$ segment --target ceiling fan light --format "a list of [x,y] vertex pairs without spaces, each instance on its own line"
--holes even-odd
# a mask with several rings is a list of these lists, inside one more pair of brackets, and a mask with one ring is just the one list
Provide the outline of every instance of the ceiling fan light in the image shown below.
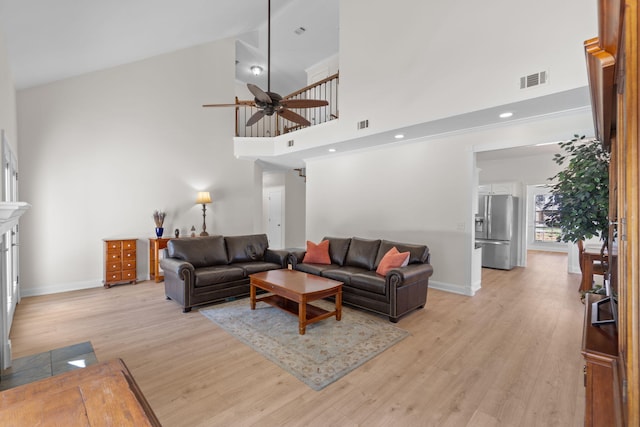
[[254,65],[250,67],[250,71],[251,71],[253,75],[257,76],[263,73],[263,68],[257,65]]

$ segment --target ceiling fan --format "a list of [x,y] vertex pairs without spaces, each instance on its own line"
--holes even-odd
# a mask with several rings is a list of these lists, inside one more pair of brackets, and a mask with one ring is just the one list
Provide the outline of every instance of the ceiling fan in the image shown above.
[[324,100],[302,99],[285,99],[280,95],[271,91],[270,86],[271,57],[270,59],[271,47],[270,39],[271,33],[271,25],[270,0],[268,0],[268,44],[267,67],[267,91],[264,91],[256,85],[249,83],[246,85],[255,98],[253,101],[239,101],[235,104],[206,104],[202,107],[236,107],[243,105],[258,108],[258,111],[251,116],[245,125],[248,127],[256,123],[265,116],[271,116],[275,113],[288,120],[304,126],[309,126],[310,122],[301,115],[290,110],[290,108],[310,108],[328,106],[328,101]]

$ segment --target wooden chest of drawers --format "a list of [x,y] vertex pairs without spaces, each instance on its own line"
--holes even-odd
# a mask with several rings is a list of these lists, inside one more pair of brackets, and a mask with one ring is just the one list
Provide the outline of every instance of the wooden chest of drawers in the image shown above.
[[135,284],[137,280],[136,265],[136,239],[104,239],[104,285],[107,289],[113,284],[131,283]]

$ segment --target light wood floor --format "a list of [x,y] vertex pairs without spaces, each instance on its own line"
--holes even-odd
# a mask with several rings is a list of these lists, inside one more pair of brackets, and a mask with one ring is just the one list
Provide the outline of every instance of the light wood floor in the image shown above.
[[426,308],[402,318],[397,325],[409,331],[411,336],[318,393],[232,337],[195,311],[184,315],[176,303],[164,299],[163,285],[150,282],[21,299],[11,333],[14,358],[90,340],[99,362],[118,357],[125,361],[164,426],[563,426],[583,426],[584,396],[582,362],[580,351],[583,309],[577,292],[580,276],[566,273],[566,255],[542,252],[529,252],[528,267],[509,271],[483,270],[483,288],[472,298],[430,289]]

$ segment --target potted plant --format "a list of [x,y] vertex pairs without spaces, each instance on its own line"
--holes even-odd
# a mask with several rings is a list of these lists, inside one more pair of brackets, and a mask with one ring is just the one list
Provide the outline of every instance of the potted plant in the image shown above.
[[[559,143],[565,154],[555,154],[553,160],[559,165],[567,165],[564,169],[548,180],[555,182],[551,187],[551,196],[544,208],[548,215],[545,222],[550,226],[561,228],[558,241],[576,243],[579,249],[580,269],[584,269],[582,263],[584,246],[582,242],[597,235],[604,242],[601,249],[600,268],[602,272],[606,271],[606,265],[602,256],[608,240],[609,221],[608,217],[609,197],[609,168],[610,156],[599,141],[594,139],[587,139],[583,136],[574,135],[573,139]],[[586,292],[601,293],[604,289],[597,285],[593,289],[581,292],[583,300]]]
[[165,212],[157,210],[155,210],[153,214],[154,221],[156,226],[155,231],[158,238],[162,237],[164,228],[163,229],[163,225],[166,214]]
[[550,226],[559,227],[561,231],[557,241],[577,243],[598,235],[601,240],[606,241],[609,227],[608,217],[609,197],[609,166],[610,156],[599,141],[594,139],[587,139],[583,136],[574,135],[573,139],[559,143],[565,154],[555,154],[553,161],[562,167],[566,162],[566,167],[548,180],[556,183],[551,185],[551,196],[544,208],[548,213],[546,223]]

